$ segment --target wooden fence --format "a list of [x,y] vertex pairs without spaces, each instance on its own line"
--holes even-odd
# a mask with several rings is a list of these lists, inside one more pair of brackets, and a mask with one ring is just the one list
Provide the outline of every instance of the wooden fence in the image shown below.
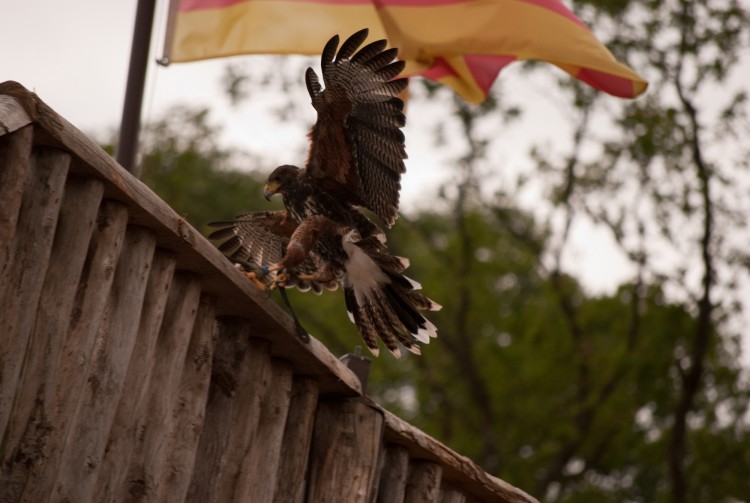
[[305,345],[296,338],[291,318],[252,286],[208,241],[86,137],[18,83],[0,83],[0,433],[0,502],[192,501],[197,502],[534,502],[522,491],[485,473],[473,463],[362,396],[360,382],[354,373],[315,339]]

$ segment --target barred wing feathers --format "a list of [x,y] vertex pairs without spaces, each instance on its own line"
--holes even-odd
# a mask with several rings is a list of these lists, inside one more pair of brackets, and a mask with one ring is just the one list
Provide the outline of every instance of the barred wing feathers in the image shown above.
[[313,69],[307,69],[306,84],[318,117],[310,133],[311,144],[307,165],[309,175],[321,180],[352,204],[364,206],[374,212],[389,227],[397,219],[401,175],[405,170],[404,160],[406,156],[403,133],[400,128],[405,125],[404,104],[397,96],[407,87],[407,79],[393,79],[404,69],[404,62],[395,60],[397,48],[386,49],[387,41],[381,40],[370,43],[357,52],[369,32],[365,29],[354,34],[343,43],[337,53],[339,38],[334,36],[324,48],[321,59],[324,89]]
[[[240,264],[243,268],[258,271],[262,266],[279,262],[284,256],[289,241],[297,226],[292,219],[287,217],[287,211],[262,211],[242,214],[232,221],[216,222],[208,224],[218,229],[209,235],[209,239],[219,241],[224,240],[217,248],[233,262]],[[313,290],[316,294],[320,294],[323,288],[334,289],[338,286],[336,282],[318,283],[299,279],[298,274],[310,275],[325,267],[325,261],[313,251],[298,265],[287,271],[288,277],[287,285],[296,287],[301,291]]]

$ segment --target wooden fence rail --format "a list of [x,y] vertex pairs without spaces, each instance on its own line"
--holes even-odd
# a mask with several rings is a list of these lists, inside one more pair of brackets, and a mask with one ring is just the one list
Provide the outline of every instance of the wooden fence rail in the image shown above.
[[251,285],[210,243],[85,136],[18,83],[0,83],[0,435],[0,502],[192,501],[197,502],[534,502],[532,497],[493,476],[363,396],[359,378],[315,339],[304,345],[296,338],[292,320]]

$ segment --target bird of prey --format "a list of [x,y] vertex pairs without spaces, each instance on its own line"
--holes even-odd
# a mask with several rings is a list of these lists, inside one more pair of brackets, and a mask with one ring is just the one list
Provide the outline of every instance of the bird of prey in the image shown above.
[[309,67],[305,76],[306,85],[318,118],[309,133],[310,147],[304,168],[288,165],[279,166],[269,176],[264,186],[264,197],[282,194],[285,211],[245,213],[233,221],[213,224],[220,228],[209,237],[226,240],[219,247],[232,261],[249,265],[250,275],[262,287],[295,287],[320,293],[323,288],[334,289],[342,285],[347,311],[369,349],[378,355],[378,338],[396,357],[400,356],[400,346],[419,355],[418,342],[426,343],[436,335],[436,327],[420,312],[441,308],[420,292],[420,285],[403,274],[409,261],[391,254],[386,250],[384,232],[360,210],[364,207],[375,214],[387,228],[397,220],[401,175],[405,170],[404,124],[403,101],[397,97],[407,86],[407,79],[395,79],[404,68],[404,63],[396,60],[397,48],[386,49],[387,41],[379,40],[360,48],[369,33],[366,29],[353,34],[339,47],[339,37],[334,35],[325,46],[321,58],[323,88],[317,74]]

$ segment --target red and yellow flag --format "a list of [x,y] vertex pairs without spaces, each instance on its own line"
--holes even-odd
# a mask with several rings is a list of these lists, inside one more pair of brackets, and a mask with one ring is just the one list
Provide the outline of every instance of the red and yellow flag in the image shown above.
[[558,0],[174,0],[177,4],[171,54],[165,54],[174,63],[252,53],[319,54],[328,39],[337,32],[344,38],[364,27],[370,28],[370,39],[387,38],[392,46],[399,47],[399,56],[407,62],[405,75],[420,75],[450,86],[467,101],[477,103],[483,100],[501,69],[512,61],[539,60],[554,64],[576,78],[601,91],[621,98],[635,98],[646,90],[647,82],[631,69],[619,62],[579,19]]

